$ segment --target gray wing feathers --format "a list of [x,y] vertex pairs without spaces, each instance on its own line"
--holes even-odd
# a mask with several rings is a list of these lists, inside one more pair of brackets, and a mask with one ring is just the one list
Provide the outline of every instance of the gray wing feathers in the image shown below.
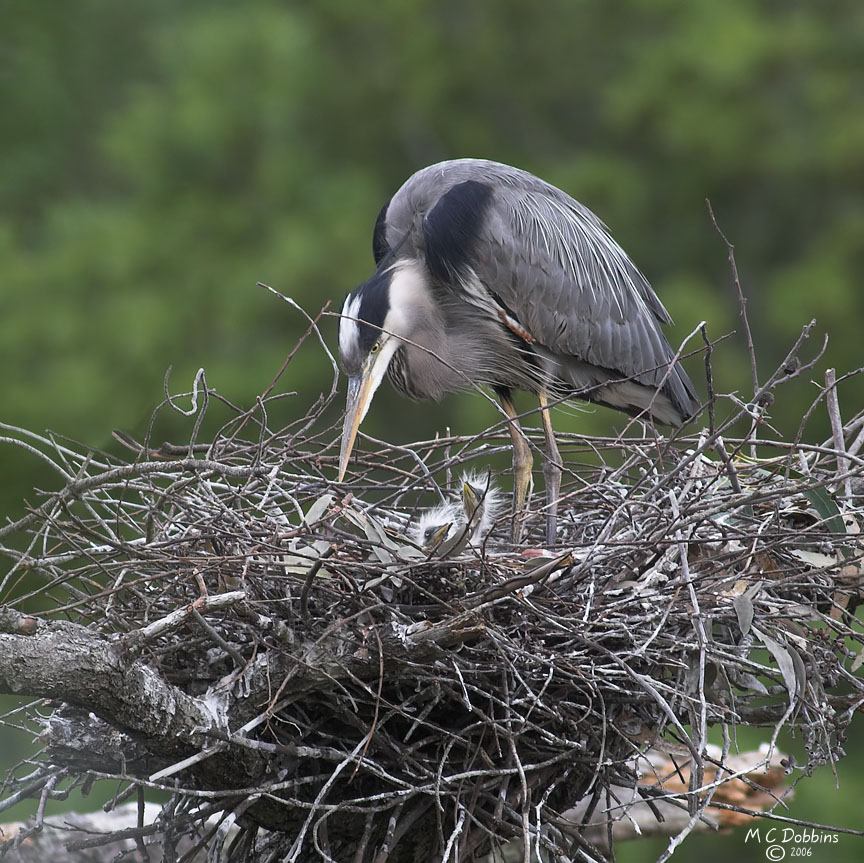
[[495,195],[496,206],[490,211],[487,223],[488,260],[481,260],[477,275],[485,284],[494,285],[499,296],[535,338],[553,351],[570,354],[594,365],[623,373],[649,385],[659,384],[673,355],[658,325],[671,321],[668,314],[643,276],[605,230],[604,226],[586,209],[557,201],[544,190],[506,190]]
[[476,277],[495,293],[537,341],[556,353],[571,355],[581,360],[656,388],[667,375],[665,390],[684,416],[689,416],[695,403],[692,383],[677,365],[669,372],[668,365],[674,356],[659,326],[672,320],[648,282],[594,214],[567,194],[529,173],[493,162],[467,159],[436,164],[413,175],[391,201],[387,214],[388,235],[391,245],[409,233],[409,244],[422,251],[422,220],[451,188],[469,180],[487,183],[494,191],[473,258]]

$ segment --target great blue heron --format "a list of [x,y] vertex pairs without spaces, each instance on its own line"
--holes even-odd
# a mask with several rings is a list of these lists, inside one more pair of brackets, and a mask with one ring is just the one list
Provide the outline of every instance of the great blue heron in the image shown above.
[[547,541],[553,545],[562,464],[549,417],[549,400],[573,396],[676,427],[692,417],[698,404],[692,384],[660,329],[671,320],[651,286],[593,213],[564,192],[523,170],[487,160],[461,159],[434,164],[413,174],[381,210],[372,236],[376,273],[347,296],[339,323],[339,352],[349,379],[338,479],[342,481],[360,424],[386,372],[397,391],[412,399],[435,399],[482,382],[492,387],[508,417],[513,446],[514,513],[524,510],[533,461],[531,450],[518,425],[511,391],[528,390],[538,397],[548,456],[544,468],[547,496]]

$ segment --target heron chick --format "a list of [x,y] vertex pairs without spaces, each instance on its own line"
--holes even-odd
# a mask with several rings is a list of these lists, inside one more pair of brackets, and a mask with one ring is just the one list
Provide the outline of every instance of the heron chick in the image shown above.
[[429,549],[436,549],[446,540],[455,539],[460,532],[465,532],[467,544],[477,547],[481,546],[502,512],[501,492],[487,477],[473,472],[463,473],[459,480],[460,492],[458,501],[454,499],[423,511],[411,531],[411,537],[415,543]]
[[491,385],[506,415],[513,444],[514,514],[518,516],[525,508],[533,461],[531,449],[518,425],[512,391],[525,389],[538,397],[546,445],[547,542],[554,545],[562,463],[549,416],[549,399],[576,397],[674,427],[690,419],[699,405],[693,386],[660,328],[671,319],[649,283],[592,212],[564,192],[525,171],[492,161],[461,159],[432,165],[412,175],[378,214],[372,243],[377,272],[346,297],[339,326],[339,354],[349,379],[338,478],[342,482],[359,427],[385,374],[398,392],[412,399],[441,399],[445,394],[481,384]]

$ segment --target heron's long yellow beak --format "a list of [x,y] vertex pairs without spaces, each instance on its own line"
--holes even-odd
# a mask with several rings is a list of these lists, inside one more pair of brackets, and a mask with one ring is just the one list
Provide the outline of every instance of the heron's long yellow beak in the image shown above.
[[346,407],[341,444],[339,467],[337,482],[342,482],[354,444],[359,426],[365,414],[375,389],[368,365],[360,376],[348,378],[348,385]]
[[366,414],[373,397],[387,372],[389,364],[400,343],[397,339],[383,336],[380,341],[367,357],[359,374],[348,378],[347,398],[341,445],[338,482],[343,480],[354,444],[359,426]]

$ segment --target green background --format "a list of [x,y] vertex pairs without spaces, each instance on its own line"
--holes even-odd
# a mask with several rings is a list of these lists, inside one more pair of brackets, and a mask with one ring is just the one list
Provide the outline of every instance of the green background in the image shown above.
[[[517,164],[564,188],[597,212],[652,282],[677,321],[669,337],[675,345],[703,319],[714,339],[740,326],[724,245],[707,216],[706,197],[735,248],[763,380],[778,365],[805,322],[818,319],[807,355],[830,334],[824,362],[782,390],[771,412],[778,432],[791,436],[829,365],[841,374],[862,364],[860,332],[864,310],[864,5],[858,0],[620,0],[378,0],[320,0],[314,3],[78,0],[72,3],[4,0],[0,13],[0,421],[37,430],[47,428],[95,447],[109,446],[113,428],[142,436],[170,365],[172,390],[186,391],[203,365],[209,385],[243,407],[267,386],[306,325],[301,316],[255,283],[268,282],[314,314],[330,299],[337,310],[346,291],[371,274],[371,232],[382,204],[415,169],[447,157],[480,156]],[[440,407],[411,407],[383,389],[363,428],[398,443],[447,429],[476,432],[497,417],[483,399],[453,396]],[[840,791],[828,769],[801,785],[793,812],[802,818],[862,827],[864,746],[853,736],[851,757],[839,765]],[[298,393],[270,423],[287,422],[330,385],[330,369],[321,351],[303,349],[277,386]],[[54,479],[12,447],[0,447],[0,515],[15,517],[34,487],[50,487]],[[753,392],[740,331],[714,352],[717,391]],[[688,841],[679,857],[764,859],[764,849],[736,836]],[[814,848],[811,860],[861,860],[864,840],[842,836],[838,845]],[[560,428],[606,432],[617,418],[601,411],[555,418]],[[864,403],[860,377],[840,386],[840,406],[849,417]],[[828,436],[827,418],[820,408],[805,431],[814,443]],[[180,442],[189,425],[168,418],[157,431]],[[0,728],[2,747],[14,756],[24,737]],[[652,859],[651,845],[639,842],[627,859]],[[693,358],[689,370],[704,394],[702,362]],[[324,320],[325,337],[335,347],[335,320]]]

